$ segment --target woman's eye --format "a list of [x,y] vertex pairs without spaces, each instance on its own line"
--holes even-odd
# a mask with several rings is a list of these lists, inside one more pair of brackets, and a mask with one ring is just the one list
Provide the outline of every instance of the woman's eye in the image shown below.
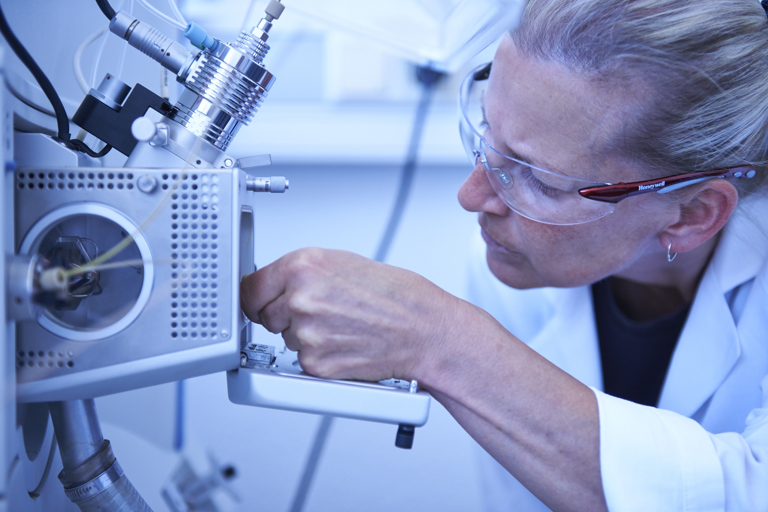
[[528,184],[535,190],[548,197],[556,197],[564,191],[546,184],[533,175],[532,167],[526,166],[521,170],[522,177],[523,176]]

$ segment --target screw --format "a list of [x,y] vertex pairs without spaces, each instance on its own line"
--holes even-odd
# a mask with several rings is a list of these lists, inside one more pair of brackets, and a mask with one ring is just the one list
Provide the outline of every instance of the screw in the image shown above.
[[137,188],[141,191],[148,194],[154,192],[156,189],[158,184],[157,180],[153,176],[147,175],[141,175],[137,181]]
[[220,332],[220,336],[225,339],[229,337],[229,332],[225,329]]
[[224,160],[224,165],[227,167],[231,167],[233,164],[233,160],[229,158],[228,158]]

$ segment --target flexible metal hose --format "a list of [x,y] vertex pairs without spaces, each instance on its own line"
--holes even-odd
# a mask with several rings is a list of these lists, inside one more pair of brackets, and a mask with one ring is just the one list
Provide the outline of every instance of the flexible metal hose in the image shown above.
[[93,399],[50,402],[49,407],[63,464],[63,468],[58,477],[68,498],[79,507],[82,512],[152,512],[151,508],[144,501],[123,472],[112,451],[109,441],[103,439]]

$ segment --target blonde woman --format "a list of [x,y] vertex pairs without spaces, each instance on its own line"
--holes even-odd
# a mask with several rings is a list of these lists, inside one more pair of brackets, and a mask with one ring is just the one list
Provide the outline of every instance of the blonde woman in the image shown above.
[[756,0],[529,0],[521,24],[503,40],[491,65],[477,68],[462,85],[463,138],[476,166],[458,193],[463,208],[478,213],[484,256],[472,272],[472,305],[448,294],[417,275],[344,252],[309,249],[293,252],[243,280],[242,306],[249,318],[282,335],[307,372],[326,377],[377,380],[388,378],[418,379],[495,460],[486,461],[487,509],[533,511],[768,510],[768,200],[765,191],[768,167],[768,17]]

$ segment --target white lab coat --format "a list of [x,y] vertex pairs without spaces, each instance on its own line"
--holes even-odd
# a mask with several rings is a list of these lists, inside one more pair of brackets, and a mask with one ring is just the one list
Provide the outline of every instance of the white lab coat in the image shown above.
[[[497,281],[485,265],[485,247],[478,235],[469,282],[469,300],[486,310],[514,334],[546,358],[596,391],[600,414],[601,473],[607,502],[610,512],[699,511],[768,512],[768,263],[768,198],[748,200],[730,220],[703,277],[671,361],[658,409],[635,404],[603,394],[600,358],[590,288],[514,290]],[[481,462],[486,510],[531,512],[549,510],[485,453]]]

